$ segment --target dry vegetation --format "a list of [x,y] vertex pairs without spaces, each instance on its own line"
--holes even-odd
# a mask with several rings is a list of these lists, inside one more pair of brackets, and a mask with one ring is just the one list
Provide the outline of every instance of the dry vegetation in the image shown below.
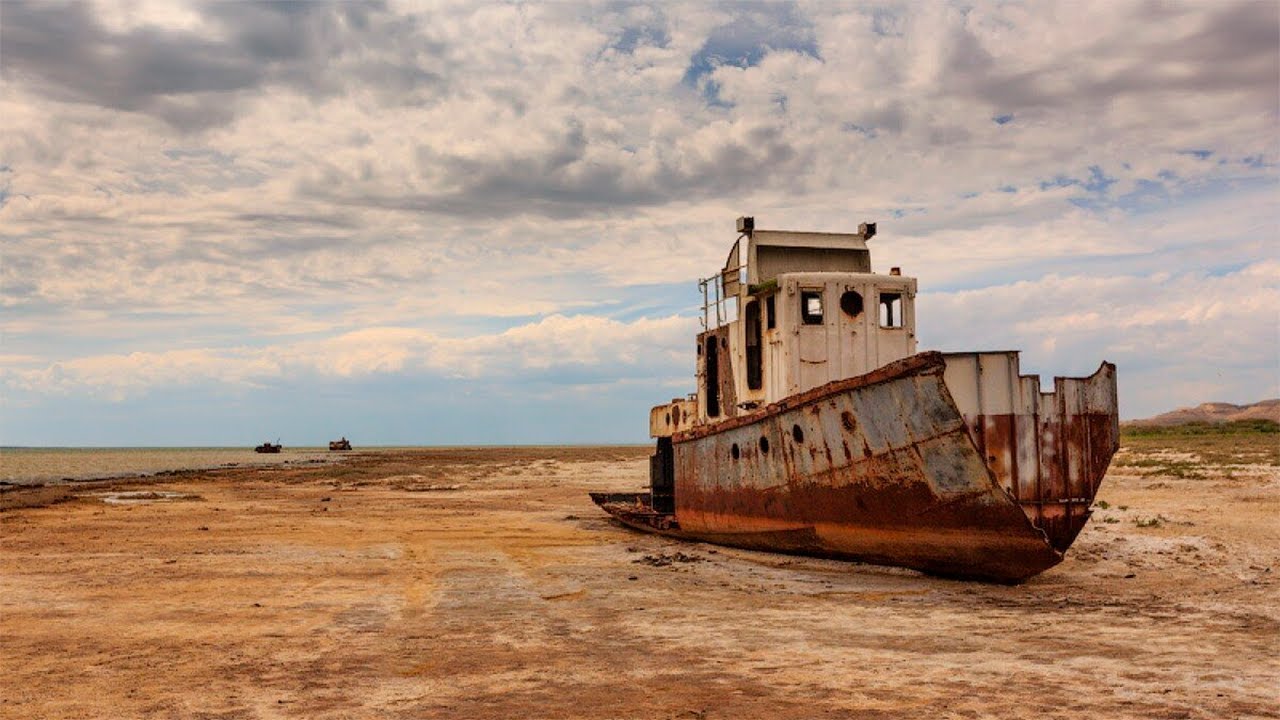
[[1268,419],[1217,424],[1193,423],[1169,427],[1128,427],[1121,432],[1124,450],[1113,462],[1113,468],[1136,469],[1141,474],[1204,478],[1211,474],[1233,475],[1236,470],[1249,470],[1258,466],[1280,467],[1280,425]]
[[1017,588],[939,580],[908,571],[685,544],[621,529],[590,504],[585,492],[640,487],[648,469],[644,448],[490,448],[354,454],[344,465],[224,470],[77,488],[60,504],[0,511],[0,717],[325,718],[733,718],[894,717],[1179,718],[1276,717],[1280,612],[1275,579],[1280,542],[1280,465],[1275,434],[1127,434],[1090,523],[1063,564]]

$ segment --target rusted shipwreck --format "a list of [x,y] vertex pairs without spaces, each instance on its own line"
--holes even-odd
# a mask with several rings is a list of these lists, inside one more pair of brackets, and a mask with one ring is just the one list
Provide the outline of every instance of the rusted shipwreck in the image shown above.
[[337,441],[329,441],[328,446],[329,451],[350,451],[352,448],[351,442],[344,437]]
[[756,230],[752,218],[740,218],[738,238],[720,275],[702,281],[704,330],[697,338],[697,393],[651,409],[650,432],[657,440],[647,493],[593,493],[595,502],[627,526],[675,537],[754,549],[848,559],[912,568],[935,575],[1017,583],[1058,564],[1090,516],[1090,507],[1118,442],[1116,369],[1106,361],[1088,378],[1055,378],[1052,392],[1041,392],[1039,377],[1020,374],[1018,351],[918,352],[915,328],[916,281],[893,268],[888,275],[872,273],[867,241],[876,233],[874,223],[847,234]]

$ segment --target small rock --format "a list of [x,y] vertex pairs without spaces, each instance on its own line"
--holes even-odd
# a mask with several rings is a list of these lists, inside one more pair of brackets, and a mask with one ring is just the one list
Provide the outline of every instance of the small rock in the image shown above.
[[659,553],[655,555],[647,555],[632,562],[646,564],[655,567],[664,567],[672,565],[674,563],[686,563],[705,562],[707,559],[694,555],[686,554],[680,551],[671,554],[663,553]]

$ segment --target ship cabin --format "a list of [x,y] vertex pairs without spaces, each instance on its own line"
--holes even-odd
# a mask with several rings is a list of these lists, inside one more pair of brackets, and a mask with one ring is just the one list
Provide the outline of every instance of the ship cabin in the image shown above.
[[914,304],[917,280],[901,275],[897,267],[882,275],[872,271],[868,242],[877,231],[874,223],[862,223],[857,233],[798,232],[755,229],[753,217],[738,218],[739,235],[720,274],[699,282],[703,295],[703,330],[697,337],[697,393],[651,409],[650,434],[661,442],[681,430],[727,420],[833,381],[861,375],[917,352]]

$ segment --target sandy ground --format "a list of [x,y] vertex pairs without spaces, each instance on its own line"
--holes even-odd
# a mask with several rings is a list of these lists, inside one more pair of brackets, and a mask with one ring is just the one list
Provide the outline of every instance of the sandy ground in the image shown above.
[[1160,455],[1123,454],[1104,484],[1097,513],[1063,564],[1017,588],[940,580],[908,571],[686,544],[622,529],[591,505],[587,491],[639,489],[648,473],[644,448],[439,451],[358,455],[342,466],[262,470],[234,469],[79,489],[62,503],[0,511],[0,718],[721,718],[908,717],[1183,718],[1280,717],[1280,557],[1280,468],[1252,464],[1188,474],[1184,457],[1163,476]]

